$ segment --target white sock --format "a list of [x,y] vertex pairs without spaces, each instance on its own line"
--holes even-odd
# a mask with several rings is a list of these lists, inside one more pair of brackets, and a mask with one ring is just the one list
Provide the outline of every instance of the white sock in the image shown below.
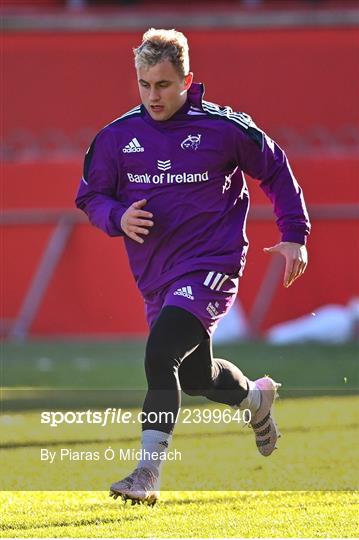
[[160,453],[166,452],[171,441],[172,435],[158,430],[144,430],[142,433],[142,447],[141,449],[142,455],[137,467],[145,467],[151,469],[155,474],[160,475],[160,467],[163,461],[160,457]]
[[253,416],[257,412],[260,406],[261,400],[261,394],[260,390],[256,387],[255,382],[250,380],[247,377],[248,387],[248,394],[246,398],[241,402],[239,406],[241,410],[249,409]]

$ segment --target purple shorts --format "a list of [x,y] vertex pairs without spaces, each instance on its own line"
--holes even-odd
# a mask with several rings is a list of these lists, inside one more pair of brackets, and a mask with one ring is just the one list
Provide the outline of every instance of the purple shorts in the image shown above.
[[176,306],[182,308],[196,316],[201,322],[208,334],[211,336],[221,318],[225,316],[233,304],[237,295],[239,278],[215,271],[197,271],[182,276],[163,288],[149,295],[145,296],[146,315],[148,323],[151,328],[158,316],[162,308],[166,306]]

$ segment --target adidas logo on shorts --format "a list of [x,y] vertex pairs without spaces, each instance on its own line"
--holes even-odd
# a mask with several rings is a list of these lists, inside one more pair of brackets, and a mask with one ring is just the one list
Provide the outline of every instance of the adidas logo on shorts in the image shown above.
[[183,296],[191,300],[194,300],[194,296],[193,295],[191,286],[186,286],[184,287],[179,288],[172,294]]
[[142,147],[137,139],[138,138],[134,138],[121,150],[125,153],[144,152],[144,148]]

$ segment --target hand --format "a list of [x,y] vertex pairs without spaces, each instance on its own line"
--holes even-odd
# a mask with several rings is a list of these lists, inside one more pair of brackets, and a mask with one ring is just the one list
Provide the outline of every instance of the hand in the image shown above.
[[263,250],[268,253],[278,253],[284,256],[286,263],[283,285],[287,288],[292,285],[295,280],[303,274],[307,266],[308,260],[306,246],[297,243],[289,242],[281,242],[276,245],[268,248],[264,248]]
[[142,209],[147,203],[147,199],[143,199],[133,203],[123,214],[121,220],[121,227],[127,236],[137,242],[142,244],[145,240],[139,236],[139,234],[148,235],[150,230],[146,227],[153,227],[154,223],[151,220],[153,214]]

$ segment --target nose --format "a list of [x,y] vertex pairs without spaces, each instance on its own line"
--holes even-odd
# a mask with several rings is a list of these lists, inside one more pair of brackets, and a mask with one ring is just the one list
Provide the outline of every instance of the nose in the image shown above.
[[159,100],[159,98],[160,98],[158,89],[155,88],[157,87],[153,87],[149,89],[151,90],[150,91],[149,98],[150,102],[155,102]]

